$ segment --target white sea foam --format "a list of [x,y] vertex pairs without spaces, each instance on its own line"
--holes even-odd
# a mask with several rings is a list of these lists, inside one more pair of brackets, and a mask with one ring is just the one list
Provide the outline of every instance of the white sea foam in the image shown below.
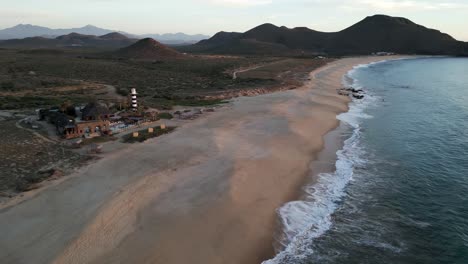
[[[351,126],[353,130],[351,137],[344,142],[343,149],[337,152],[336,171],[332,173],[322,173],[318,175],[317,182],[304,188],[306,196],[304,200],[290,202],[278,209],[278,215],[283,227],[283,234],[279,241],[284,249],[273,259],[263,262],[263,264],[288,263],[293,263],[304,259],[312,253],[310,245],[314,239],[322,235],[331,228],[332,224],[331,216],[338,207],[338,203],[345,194],[345,188],[352,179],[354,167],[362,166],[366,162],[362,157],[363,151],[360,146],[361,131],[360,124],[362,120],[373,117],[363,112],[370,105],[378,102],[378,98],[367,93],[364,99],[351,101],[349,111],[336,117],[343,122]],[[358,65],[343,78],[343,86],[358,89],[364,89],[355,77],[358,69],[365,67],[369,67],[374,64]]]

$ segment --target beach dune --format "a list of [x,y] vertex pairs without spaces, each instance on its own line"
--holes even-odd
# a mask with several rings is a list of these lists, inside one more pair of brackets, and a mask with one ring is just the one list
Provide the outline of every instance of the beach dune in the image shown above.
[[343,75],[355,65],[381,60],[380,56],[340,59],[311,73],[310,80],[300,89],[235,99],[230,107],[184,125],[171,134],[126,148],[82,169],[65,182],[49,188],[22,203],[0,210],[0,259],[2,263],[61,263],[237,263],[259,263],[274,256],[273,242],[278,227],[276,209],[286,202],[298,198],[302,186],[311,174],[310,165],[322,148],[324,135],[339,125],[336,115],[347,110],[348,97],[338,95],[336,89],[341,88]]

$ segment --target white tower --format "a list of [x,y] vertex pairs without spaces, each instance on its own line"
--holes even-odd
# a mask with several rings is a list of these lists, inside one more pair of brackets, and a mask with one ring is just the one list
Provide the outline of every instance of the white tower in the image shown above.
[[138,109],[137,97],[137,93],[135,88],[132,88],[131,91],[131,106],[133,111],[137,111]]

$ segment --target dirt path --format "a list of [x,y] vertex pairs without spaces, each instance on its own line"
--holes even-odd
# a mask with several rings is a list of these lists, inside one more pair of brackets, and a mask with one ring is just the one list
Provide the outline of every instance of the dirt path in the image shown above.
[[257,65],[252,67],[239,69],[234,71],[232,75],[233,76],[233,80],[236,80],[238,76],[236,76],[240,73],[246,72],[260,68],[265,66],[267,65],[263,64],[261,65]]
[[127,100],[127,97],[125,96],[123,96],[117,93],[117,88],[111,85],[105,85],[105,88],[107,92],[106,96],[110,97],[110,99],[117,100],[117,101],[122,100]]
[[23,122],[27,120],[29,118],[23,118],[25,119],[18,120],[15,124],[16,127],[22,129],[24,129],[30,132],[35,136],[39,138],[44,141],[51,143],[58,143],[58,141],[54,140],[51,139],[42,135],[36,131],[32,129],[26,128],[21,125],[21,122]]

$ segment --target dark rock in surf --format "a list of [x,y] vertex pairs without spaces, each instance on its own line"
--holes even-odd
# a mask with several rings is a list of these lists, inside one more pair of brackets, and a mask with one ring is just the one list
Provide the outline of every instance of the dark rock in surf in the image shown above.
[[363,99],[364,97],[364,95],[360,94],[354,94],[353,92],[353,96],[352,94],[353,98],[358,99]]

